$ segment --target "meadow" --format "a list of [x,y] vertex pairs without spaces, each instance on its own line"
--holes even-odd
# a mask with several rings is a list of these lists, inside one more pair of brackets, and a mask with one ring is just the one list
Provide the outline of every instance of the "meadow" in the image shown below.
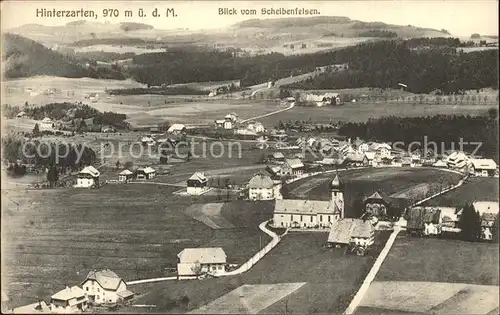
[[[173,196],[172,192],[180,188],[155,185],[127,184],[110,184],[97,190],[85,189],[22,190],[3,190],[2,225],[2,278],[7,294],[19,305],[31,303],[38,297],[46,299],[52,294],[67,285],[75,285],[84,280],[85,276],[90,269],[110,268],[126,280],[140,279],[167,275],[165,268],[175,267],[178,252],[187,247],[221,246],[225,249],[230,263],[242,264],[258,250],[260,245],[269,239],[258,228],[259,223],[271,217],[269,211],[255,211],[256,215],[232,222],[235,228],[215,230],[185,214],[183,210],[193,203],[216,202],[215,197],[204,197],[194,198]],[[225,206],[221,214],[231,213],[231,206]],[[251,204],[245,208],[250,213],[253,209]],[[235,216],[228,215],[230,221]]]
[[469,202],[480,201],[499,201],[499,183],[498,178],[475,178],[473,177],[468,179],[466,183],[460,187],[438,197],[432,199],[425,203],[425,205],[454,207],[461,206]]
[[[354,202],[370,195],[377,190],[379,190],[389,195],[395,194],[406,190],[412,187],[426,183],[440,182],[444,180],[450,184],[455,184],[459,181],[461,176],[457,174],[433,168],[370,168],[366,169],[356,169],[343,171],[339,172],[339,176],[345,182],[344,197],[346,209],[346,216],[352,216]],[[289,185],[289,189],[292,196],[291,198],[321,200],[329,200],[330,196],[329,189],[329,185],[334,176],[332,173],[327,175],[320,175],[295,182]]]
[[489,314],[498,314],[498,287],[499,283],[498,260],[499,250],[497,244],[485,243],[474,243],[455,240],[449,240],[433,238],[418,238],[408,237],[400,234],[394,244],[355,314],[391,313],[393,312],[404,313]]
[[[152,312],[171,313],[177,313],[195,310],[243,285],[256,285],[298,283],[306,283],[292,293],[262,310],[265,314],[276,314],[283,313],[287,308],[289,313],[308,314],[316,313],[321,314],[341,313],[345,309],[369,270],[377,254],[385,242],[388,236],[388,232],[382,232],[377,235],[373,253],[364,257],[345,255],[343,250],[333,249],[328,249],[324,246],[328,233],[310,232],[287,234],[279,244],[251,269],[243,274],[236,276],[207,279],[200,281],[172,281],[160,283],[134,285],[131,289],[141,293],[137,303],[152,305],[157,305]],[[235,301],[230,308],[220,311],[226,313],[238,313],[239,301]],[[188,297],[189,304],[181,306],[179,302],[184,296]],[[249,297],[248,301],[252,301],[254,297]]]

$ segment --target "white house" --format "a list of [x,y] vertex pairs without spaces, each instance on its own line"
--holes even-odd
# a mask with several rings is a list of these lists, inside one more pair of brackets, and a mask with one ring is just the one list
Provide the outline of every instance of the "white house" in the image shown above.
[[133,178],[133,172],[127,169],[124,170],[118,174],[118,180],[122,182],[126,182]]
[[200,276],[204,274],[208,274],[216,276],[224,274],[227,262],[226,261],[227,256],[222,248],[186,248],[177,255],[178,259],[177,269],[178,271],[178,279],[192,278]]
[[446,158],[446,162],[449,168],[456,169],[465,169],[469,163],[469,159],[465,153],[464,152],[454,151]]
[[187,194],[192,195],[198,195],[202,194],[207,191],[208,187],[208,180],[204,174],[205,173],[199,172],[195,172],[187,181]]
[[171,125],[167,131],[167,132],[173,134],[179,134],[185,131],[186,130],[186,126],[183,124],[173,124],[172,127]]
[[496,168],[497,170],[497,165],[495,161],[491,159],[471,159],[472,173],[476,176],[484,177],[493,176],[495,173]]
[[94,270],[90,271],[81,285],[86,296],[92,303],[101,304],[106,304],[115,303],[121,300],[125,300],[130,299],[134,295],[131,291],[127,290],[126,282],[114,272],[108,269],[98,271]]
[[227,130],[230,130],[234,128],[235,127],[234,124],[236,120],[236,119],[233,115],[229,114],[224,117],[224,121],[223,128]]
[[141,143],[144,145],[152,146],[156,144],[156,142],[152,137],[148,136],[145,136],[141,138]]
[[327,241],[330,246],[346,246],[350,244],[365,246],[371,246],[374,242],[374,232],[375,230],[371,221],[353,218],[343,218],[332,223]]
[[258,122],[252,122],[248,124],[247,129],[255,133],[261,133],[265,131],[264,125],[262,123]]
[[54,130],[55,126],[54,122],[50,118],[46,117],[44,118],[43,118],[39,124],[39,130],[42,131],[50,131]]
[[136,178],[140,180],[146,179],[150,179],[154,178],[156,174],[156,170],[148,166],[149,167],[142,167],[137,169],[136,174]]
[[249,189],[249,200],[269,200],[274,199],[274,184],[270,176],[260,173],[253,176],[250,180],[248,185]]
[[81,288],[77,286],[67,287],[51,296],[50,306],[52,313],[78,313],[83,312],[87,309],[88,305],[88,299],[84,292]]
[[376,152],[370,151],[368,151],[364,153],[363,161],[363,165],[368,166],[372,166],[374,167],[378,165],[378,164],[375,158],[376,156]]
[[25,111],[23,111],[19,112],[16,116],[16,118],[20,118],[25,117],[26,114]]
[[77,184],[73,187],[82,188],[89,188],[95,185],[99,185],[99,179],[100,173],[97,169],[92,166],[87,166],[77,174]]
[[302,175],[304,173],[305,167],[301,160],[296,158],[294,159],[285,159],[284,163],[281,166],[281,175],[298,176]]

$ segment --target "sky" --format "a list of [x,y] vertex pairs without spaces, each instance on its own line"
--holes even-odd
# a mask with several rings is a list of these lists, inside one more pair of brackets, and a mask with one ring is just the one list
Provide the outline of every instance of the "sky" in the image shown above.
[[[116,23],[123,22],[139,22],[152,25],[158,29],[165,29],[188,28],[192,30],[222,28],[244,20],[255,18],[275,18],[284,16],[260,16],[260,8],[303,8],[319,10],[321,16],[345,16],[353,19],[365,21],[378,21],[390,24],[409,25],[439,29],[445,29],[457,36],[469,36],[473,33],[492,35],[498,35],[498,2],[494,0],[413,0],[409,1],[397,0],[357,1],[221,1],[62,1],[36,1],[6,0],[1,3],[2,30],[30,23],[35,23],[45,25],[60,25],[83,18],[58,18],[36,17],[36,10],[43,8],[50,10],[72,10],[79,9],[96,11],[97,19],[92,18],[91,21]],[[156,8],[163,13],[169,8],[174,8],[177,17],[151,17],[151,11]],[[219,8],[236,8],[238,15],[219,15]],[[103,9],[118,9],[119,17],[103,17]],[[239,9],[257,9],[258,13],[256,16],[241,15]],[[130,10],[134,11],[134,17],[124,17],[124,10]],[[137,17],[138,8],[144,9],[146,17]]]

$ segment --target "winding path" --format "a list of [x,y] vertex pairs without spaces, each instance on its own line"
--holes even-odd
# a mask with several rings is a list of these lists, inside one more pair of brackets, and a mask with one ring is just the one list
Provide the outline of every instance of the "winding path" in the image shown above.
[[282,112],[287,111],[291,109],[295,106],[295,103],[292,103],[289,107],[282,109],[269,113],[262,115],[254,117],[240,121],[239,123],[244,123],[251,120],[254,120],[266,117],[277,114]]

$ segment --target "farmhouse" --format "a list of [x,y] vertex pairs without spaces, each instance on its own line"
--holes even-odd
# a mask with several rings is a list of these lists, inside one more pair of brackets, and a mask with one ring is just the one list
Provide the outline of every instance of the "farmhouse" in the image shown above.
[[192,195],[199,195],[203,193],[207,190],[208,186],[208,179],[205,177],[204,173],[199,172],[195,172],[187,181],[187,194]]
[[301,95],[301,100],[305,101],[306,102],[312,102],[316,103],[317,106],[322,107],[320,106],[335,105],[339,105],[340,103],[340,97],[338,93],[330,93],[318,94],[320,95],[315,94],[307,93],[309,94]]
[[94,270],[89,272],[82,284],[85,294],[92,303],[101,304],[115,303],[119,301],[123,301],[132,298],[134,294],[128,290],[125,281],[114,272],[108,269],[98,271]]
[[363,164],[365,166],[370,166],[374,167],[378,164],[375,158],[376,156],[376,152],[370,151],[366,151],[365,153],[364,151]]
[[50,118],[46,117],[42,119],[42,120],[39,124],[39,130],[42,131],[50,131],[54,130],[55,126],[54,122]]
[[344,200],[343,191],[345,186],[337,174],[330,184],[331,196],[329,201],[301,200],[278,199],[276,201],[273,218],[273,226],[278,227],[309,228],[322,228],[329,227],[335,221],[344,217]]
[[442,230],[442,221],[441,210],[435,208],[415,207],[410,209],[407,214],[407,233],[411,235],[440,235]]
[[466,168],[469,162],[469,159],[464,152],[453,151],[448,157],[447,156],[446,162],[449,168],[454,169],[460,170]]
[[249,200],[269,200],[274,199],[274,184],[270,176],[263,174],[257,174],[251,178],[249,182]]
[[88,305],[88,299],[84,292],[81,288],[77,286],[67,287],[51,296],[50,306],[53,313],[76,313],[83,312],[87,309]]
[[283,163],[285,160],[285,156],[282,152],[276,151],[278,152],[273,152],[273,154],[269,156],[269,159],[274,162],[281,163]]
[[301,160],[299,159],[285,159],[284,163],[281,166],[281,175],[298,176],[302,175],[304,172],[305,167]]
[[229,114],[225,116],[224,121],[223,128],[227,130],[230,130],[234,128],[234,123],[235,121],[233,116]]
[[77,174],[77,184],[73,187],[82,188],[87,188],[100,185],[99,184],[99,179],[100,173],[97,169],[92,166],[87,166]]
[[215,127],[218,128],[224,128],[224,126],[225,120],[223,119],[219,119],[221,120],[215,120]]
[[178,279],[187,278],[191,278],[200,276],[204,274],[217,275],[224,275],[227,262],[226,261],[227,256],[222,248],[186,248],[177,255],[178,259],[177,269],[178,271]]
[[477,176],[483,177],[494,176],[497,168],[497,165],[495,161],[491,159],[472,159],[470,160],[471,164],[471,173]]
[[374,242],[374,228],[372,222],[365,220],[353,218],[344,218],[333,222],[331,227],[327,242],[328,242],[329,246],[335,247],[340,246],[342,247],[351,244],[365,246],[371,246]]
[[150,179],[154,178],[156,174],[156,170],[148,166],[149,167],[141,167],[137,169],[136,174],[136,178],[140,180],[143,180]]
[[408,200],[403,198],[396,198],[390,197],[386,194],[380,191],[375,191],[373,194],[363,199],[364,211],[367,215],[378,217],[393,216],[399,216],[403,211],[405,207]]
[[171,134],[178,134],[182,133],[186,130],[186,126],[183,124],[174,124],[168,128],[167,132]]
[[133,178],[133,172],[127,169],[126,169],[119,173],[118,180],[121,182],[127,182]]

